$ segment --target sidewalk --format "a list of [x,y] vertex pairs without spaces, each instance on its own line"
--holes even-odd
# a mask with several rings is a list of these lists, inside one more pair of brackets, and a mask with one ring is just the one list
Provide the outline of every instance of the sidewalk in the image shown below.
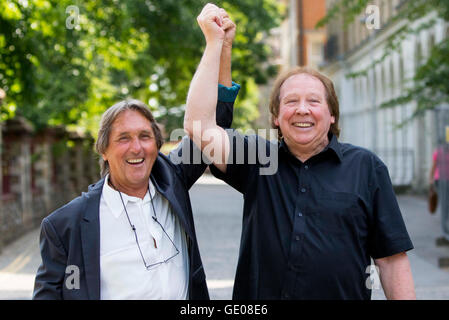
[[31,299],[34,284],[34,280],[36,272],[41,260],[39,249],[39,230],[36,229],[23,236],[19,239],[7,246],[0,254],[0,299],[21,299]]
[[[428,214],[426,199],[413,196],[398,196],[399,204],[403,213],[404,219],[413,242],[415,249],[408,253],[412,269],[416,291],[417,299],[449,299],[449,270],[439,268],[438,263],[439,258],[449,257],[449,247],[437,247],[435,241],[440,235],[440,214],[432,215]],[[0,299],[31,299],[35,274],[40,263],[39,242],[38,244],[39,230],[34,230],[6,247],[0,255]],[[210,290],[226,290],[226,296],[230,296],[227,291],[232,290],[231,274],[224,275],[222,268],[224,264],[222,260],[230,257],[224,257],[210,265],[212,269],[206,269],[207,274],[212,276],[207,279]],[[224,188],[230,188],[212,177],[200,178],[199,185],[218,185]],[[231,254],[229,250],[225,250],[223,240],[217,239],[213,244],[213,252]],[[373,290],[373,300],[385,299],[382,289]],[[205,250],[201,251],[203,259],[206,259],[206,255],[210,255],[206,245],[200,243],[200,247]],[[236,215],[228,215],[229,219],[241,219],[240,213]],[[238,253],[238,245],[233,250],[236,257]],[[237,225],[238,221],[229,225]],[[222,219],[228,219],[225,214]],[[234,240],[238,242],[240,238]],[[204,205],[208,205],[203,201]]]
[[[415,248],[407,253],[410,261],[413,275],[417,299],[449,300],[449,270],[439,268],[439,258],[449,257],[449,247],[437,247],[435,243],[437,238],[441,236],[440,221],[440,216],[439,212],[433,215],[428,212],[426,199],[419,197],[406,195],[398,196],[398,201],[410,236]],[[377,290],[373,290],[372,298],[375,300],[385,299],[382,289]]]

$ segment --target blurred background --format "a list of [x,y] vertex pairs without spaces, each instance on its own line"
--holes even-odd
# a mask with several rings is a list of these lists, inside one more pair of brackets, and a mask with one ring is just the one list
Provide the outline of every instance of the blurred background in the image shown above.
[[[35,271],[40,262],[38,243],[39,226],[43,217],[78,195],[99,178],[98,158],[93,148],[101,114],[114,103],[129,97],[142,100],[149,106],[163,130],[166,141],[161,151],[168,152],[178,143],[169,139],[172,130],[182,128],[187,90],[206,43],[195,19],[207,1],[165,0],[0,0],[0,167],[0,299],[30,299]],[[435,178],[434,170],[438,168],[438,180],[449,180],[449,0],[229,0],[213,2],[227,10],[238,27],[233,52],[232,78],[242,86],[235,107],[233,127],[243,129],[270,128],[268,101],[271,86],[278,72],[297,65],[307,65],[318,69],[333,80],[340,103],[340,140],[372,150],[386,163],[408,228],[415,246],[411,259],[419,298],[449,299],[449,249],[448,188],[438,187],[439,194],[437,214],[428,214],[427,193]],[[191,190],[200,246],[212,298],[229,299],[237,260],[241,224],[242,196],[205,174]],[[209,199],[223,199],[222,207],[201,197],[207,191]],[[379,289],[372,297],[384,298]]]

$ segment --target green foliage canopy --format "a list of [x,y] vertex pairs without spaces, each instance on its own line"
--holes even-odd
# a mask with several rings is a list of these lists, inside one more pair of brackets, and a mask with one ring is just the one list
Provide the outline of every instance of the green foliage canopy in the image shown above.
[[[114,103],[127,97],[133,97],[148,103],[161,123],[165,125],[167,131],[181,127],[186,96],[191,79],[201,56],[205,42],[196,21],[197,16],[207,1],[167,0],[2,0],[0,4],[0,86],[7,93],[7,101],[2,107],[0,115],[3,120],[18,113],[32,122],[37,130],[53,125],[77,126],[95,134],[101,113]],[[280,23],[279,6],[275,0],[228,0],[215,2],[226,9],[237,24],[237,35],[234,43],[233,76],[242,86],[239,100],[253,99],[254,83],[264,83],[275,71],[264,64],[270,52],[263,42],[263,35]],[[237,111],[237,123],[244,126],[257,112],[255,103],[249,112],[252,116]]]

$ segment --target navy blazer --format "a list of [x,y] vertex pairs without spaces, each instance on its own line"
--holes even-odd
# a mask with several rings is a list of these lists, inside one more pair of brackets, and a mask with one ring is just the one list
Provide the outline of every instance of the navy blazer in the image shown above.
[[[33,299],[100,299],[100,235],[99,212],[101,194],[104,182],[104,178],[89,187],[88,191],[43,219],[41,224],[40,245],[42,262],[37,271],[33,295]],[[203,173],[207,166],[204,162],[197,164],[192,164],[192,160],[198,159],[199,150],[189,138],[185,137],[177,149],[171,152],[168,157],[159,153],[151,172],[150,178],[158,192],[169,201],[187,236],[189,260],[189,299],[200,300],[205,300],[209,298],[205,275],[199,251],[188,190]],[[229,128],[232,122],[233,102],[218,102],[217,107],[217,123],[225,128]],[[73,288],[73,285],[66,285],[66,281],[70,283],[74,273],[70,266],[76,266],[79,271],[79,288]],[[183,146],[191,152],[183,152]]]

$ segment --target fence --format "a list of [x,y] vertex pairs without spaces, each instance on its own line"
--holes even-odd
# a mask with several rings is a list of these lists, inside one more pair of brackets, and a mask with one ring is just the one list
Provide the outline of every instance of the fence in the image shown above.
[[58,207],[69,201],[87,189],[88,185],[99,179],[99,168],[97,158],[93,149],[94,141],[92,137],[70,133],[61,127],[51,128],[37,133],[23,118],[18,117],[0,124],[2,136],[0,136],[1,148],[0,220],[0,248],[27,231],[38,226],[43,218]]

